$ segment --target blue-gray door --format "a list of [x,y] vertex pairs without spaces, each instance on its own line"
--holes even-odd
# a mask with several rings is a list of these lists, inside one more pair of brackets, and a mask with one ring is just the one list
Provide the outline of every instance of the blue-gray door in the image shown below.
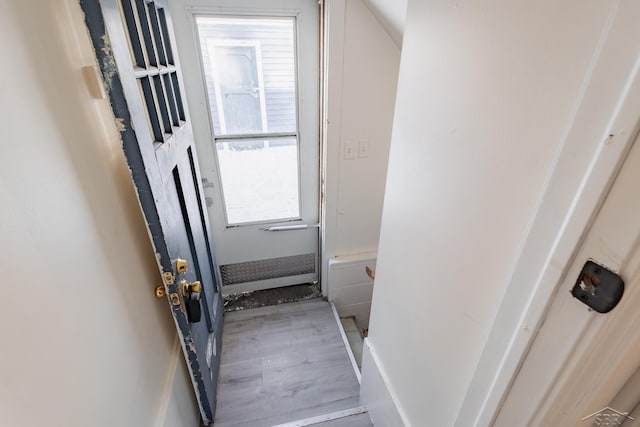
[[186,107],[180,71],[178,66],[172,27],[166,0],[81,0],[86,22],[101,70],[103,79],[121,137],[125,153],[153,243],[164,284],[158,291],[161,296],[165,294],[180,337],[204,423],[209,425],[214,419],[217,380],[220,359],[223,309],[219,289],[220,280],[210,240],[209,226],[198,167],[193,135]]

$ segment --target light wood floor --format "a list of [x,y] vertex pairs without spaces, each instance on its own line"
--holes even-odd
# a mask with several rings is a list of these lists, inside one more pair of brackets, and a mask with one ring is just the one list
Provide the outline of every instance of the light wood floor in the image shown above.
[[[359,394],[359,385],[342,340],[330,304],[317,299],[313,300],[226,313],[225,319],[215,427],[239,426],[254,427],[266,427],[357,407]],[[365,417],[350,417],[353,424],[320,424],[328,426],[371,426],[367,413]]]

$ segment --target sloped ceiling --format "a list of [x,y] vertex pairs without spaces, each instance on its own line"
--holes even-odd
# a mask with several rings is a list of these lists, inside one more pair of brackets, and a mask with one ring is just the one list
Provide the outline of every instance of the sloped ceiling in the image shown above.
[[402,44],[402,40],[407,7],[408,0],[363,0],[365,3],[387,31],[396,44],[400,47]]

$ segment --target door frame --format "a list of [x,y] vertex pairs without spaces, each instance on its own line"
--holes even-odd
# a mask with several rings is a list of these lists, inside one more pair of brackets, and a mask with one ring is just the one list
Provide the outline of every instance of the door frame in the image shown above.
[[[637,41],[640,37],[640,29],[635,21],[640,14],[640,5],[632,2],[614,2],[608,19],[588,70],[583,88],[576,101],[563,143],[558,153],[545,190],[539,197],[538,205],[515,261],[505,295],[499,307],[455,422],[455,426],[490,426],[500,408],[545,317],[551,301],[561,285],[569,267],[604,200],[635,137],[640,119],[640,65]],[[532,389],[527,408],[538,408],[546,390],[541,383],[536,389]]]
[[[508,395],[496,418],[496,425],[511,425],[515,418],[524,425],[580,425],[581,418],[607,407],[624,384],[637,369],[640,363],[640,331],[637,327],[640,321],[640,313],[637,309],[640,299],[640,246],[640,218],[636,215],[640,207],[637,195],[632,196],[633,210],[627,210],[629,185],[636,182],[629,176],[630,170],[637,170],[640,159],[640,132],[638,132],[632,147],[634,157],[627,157],[623,165],[626,176],[615,180],[613,186],[568,269],[560,287],[550,302],[544,325],[537,334]],[[608,314],[597,314],[580,303],[569,293],[585,261],[591,258],[624,276],[625,290],[621,303]],[[602,241],[603,236],[611,236],[611,241]],[[634,409],[619,407],[624,411]]]
[[[189,49],[189,65],[187,70],[183,59],[182,64],[186,92],[190,92],[189,87],[198,87],[198,91],[205,94],[204,100],[207,101],[207,91],[201,55],[199,48],[200,42],[195,18],[200,15],[259,16],[282,16],[295,17],[297,21],[295,50],[297,67],[296,72],[296,87],[298,98],[296,103],[297,129],[298,141],[305,130],[301,126],[301,111],[304,107],[301,102],[301,75],[302,71],[300,46],[301,42],[300,15],[304,9],[300,7],[291,8],[281,7],[268,8],[263,6],[252,7],[243,2],[231,8],[194,1],[188,4],[178,4],[172,9],[174,16],[174,28],[189,37],[189,46],[179,44],[179,49]],[[323,237],[322,216],[322,193],[321,188],[323,177],[321,166],[323,161],[322,148],[322,83],[323,73],[321,65],[318,69],[317,95],[319,103],[316,107],[316,123],[313,130],[317,139],[317,174],[313,177],[317,184],[313,186],[313,198],[317,207],[311,220],[305,218],[305,206],[312,196],[304,196],[302,172],[304,162],[302,151],[299,151],[298,160],[300,203],[301,210],[299,218],[268,222],[262,221],[237,225],[228,225],[225,230],[252,228],[264,230],[268,226],[308,226],[307,231],[292,231],[296,232],[317,232],[317,244],[314,248],[315,256],[315,272],[250,282],[221,286],[221,295],[275,288],[294,284],[321,281],[322,274],[321,270],[322,250],[320,243]],[[219,162],[213,144],[204,144],[198,139],[198,135],[209,135],[212,140],[213,127],[207,105],[197,111],[191,110],[192,123],[196,137],[196,144],[200,154],[201,170],[208,170],[202,175],[216,175],[217,183],[221,182]],[[224,203],[224,194],[219,187],[215,192],[220,194],[220,201]],[[322,27],[318,36],[318,49],[321,49]],[[191,70],[191,59],[195,59],[198,66]],[[204,182],[204,188],[213,187],[216,183]],[[225,264],[224,260],[219,258],[219,267]],[[209,198],[207,205],[208,211],[212,209]],[[213,239],[216,240],[213,222],[212,224]],[[318,14],[322,14],[322,8],[318,5]],[[176,18],[178,10],[181,14],[180,19]],[[226,218],[225,208],[221,207],[222,211]],[[321,18],[317,25],[322,25]]]

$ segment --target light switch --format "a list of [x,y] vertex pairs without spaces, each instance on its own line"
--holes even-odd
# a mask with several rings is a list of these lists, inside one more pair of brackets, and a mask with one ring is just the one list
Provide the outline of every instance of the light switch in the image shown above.
[[343,158],[346,160],[351,159],[355,159],[356,153],[356,144],[352,142],[348,141],[347,140],[344,144],[343,149]]
[[369,141],[367,140],[360,140],[358,143],[358,157],[363,158],[365,158],[369,156]]

